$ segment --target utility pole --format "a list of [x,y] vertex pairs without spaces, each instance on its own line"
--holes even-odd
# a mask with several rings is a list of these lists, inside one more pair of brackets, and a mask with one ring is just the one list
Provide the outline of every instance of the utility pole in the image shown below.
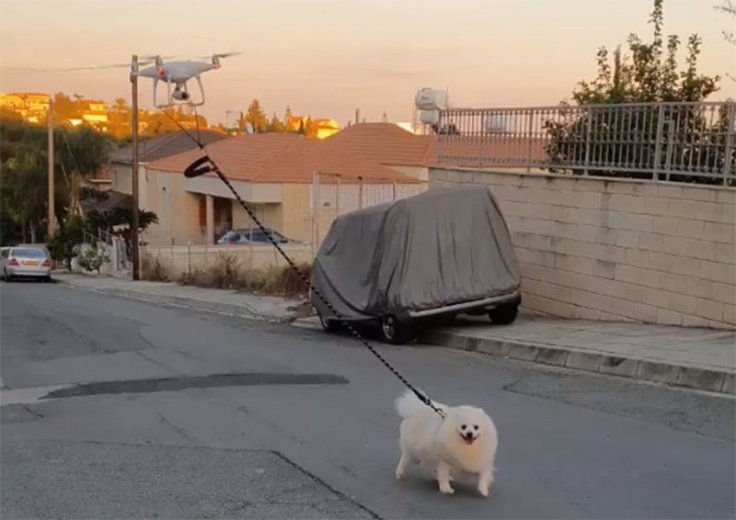
[[131,124],[132,142],[132,219],[131,227],[132,255],[133,264],[132,275],[134,281],[140,280],[139,243],[139,185],[138,176],[139,164],[138,141],[138,56],[133,54],[132,58],[130,79],[132,88],[132,120]]
[[54,144],[53,111],[53,98],[50,98],[47,116],[48,130],[48,225],[47,230],[48,236],[47,240],[51,240],[55,232],[55,185],[54,162]]

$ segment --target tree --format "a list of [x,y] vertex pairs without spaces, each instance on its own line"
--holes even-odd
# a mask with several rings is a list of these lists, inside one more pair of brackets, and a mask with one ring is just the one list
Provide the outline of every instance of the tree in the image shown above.
[[291,119],[293,118],[293,114],[289,105],[288,107],[287,105],[284,116],[283,121],[285,127],[285,131],[288,133],[293,133],[294,131],[291,125]]
[[283,122],[279,120],[278,116],[274,113],[269,123],[268,128],[268,132],[277,133],[282,133],[286,132],[286,127]]
[[72,119],[80,119],[81,115],[77,103],[68,96],[62,92],[59,92],[54,95],[53,104],[53,110],[54,122],[57,126]]
[[[647,105],[632,111],[614,111],[607,107],[589,109],[585,111],[565,110],[568,104],[564,102],[559,118],[545,122],[545,127],[551,138],[547,151],[553,164],[586,164],[586,138],[594,134],[597,138],[596,156],[599,164],[607,165],[615,162],[633,164],[654,164],[654,158],[659,156],[663,167],[666,154],[658,152],[655,144],[645,146],[641,143],[655,143],[657,127],[674,125],[699,139],[686,143],[680,143],[667,152],[681,160],[702,164],[703,160],[720,160],[718,154],[703,154],[699,144],[710,146],[716,133],[706,123],[702,109],[696,105],[663,105],[663,113],[657,105]],[[680,38],[674,34],[663,38],[663,0],[654,0],[654,7],[650,20],[653,30],[652,42],[646,43],[637,35],[631,34],[628,39],[628,55],[623,55],[620,46],[614,51],[612,64],[607,48],[601,47],[597,52],[598,74],[594,81],[581,81],[571,97],[577,105],[607,105],[625,103],[682,102],[701,102],[718,90],[719,77],[704,76],[698,72],[701,39],[695,33],[688,38],[685,70],[678,70],[677,54],[680,46]],[[592,170],[588,168],[590,174],[615,176],[624,175],[604,168]],[[638,135],[638,143],[623,143],[620,135]],[[626,176],[649,178],[652,174],[632,172]],[[665,119],[660,126],[659,120],[661,115]],[[675,180],[696,180],[682,177]],[[581,169],[572,173],[582,173]]]
[[[2,195],[3,209],[12,221],[22,228],[25,241],[27,230],[34,239],[37,231],[41,230],[47,219],[48,195],[47,147],[48,131],[44,128],[26,126],[19,141],[6,146],[8,157],[2,162]],[[111,144],[105,136],[87,126],[76,129],[58,128],[54,131],[55,202],[56,218],[63,227],[68,211],[76,212],[78,206],[81,180],[98,171],[107,159]],[[4,131],[3,136],[11,136]]]
[[14,158],[8,161],[4,166],[0,175],[0,199],[2,203],[3,211],[20,229],[23,242],[27,242],[30,237],[31,243],[36,241],[37,232],[41,227],[46,217],[47,183],[47,169],[35,162],[21,162]]
[[268,130],[268,120],[258,100],[254,99],[250,104],[244,116],[244,124],[250,123],[255,131],[258,133],[266,133]]
[[[736,19],[736,0],[722,0],[722,4],[715,6],[715,9],[729,16],[734,19]],[[735,46],[736,46],[736,34],[733,32],[725,29],[722,33],[726,41]],[[729,75],[732,81],[736,81],[736,76]]]

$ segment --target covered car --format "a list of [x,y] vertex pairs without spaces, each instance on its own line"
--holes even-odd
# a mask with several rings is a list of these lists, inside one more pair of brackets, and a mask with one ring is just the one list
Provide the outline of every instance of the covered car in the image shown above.
[[310,297],[325,329],[332,330],[345,321],[378,323],[384,340],[400,344],[408,339],[421,321],[460,314],[488,314],[494,323],[507,324],[515,320],[520,302],[520,275],[508,228],[490,188],[479,186],[460,186],[432,189],[415,196],[345,214],[335,219],[314,260],[312,286],[330,303],[329,307],[313,290]]

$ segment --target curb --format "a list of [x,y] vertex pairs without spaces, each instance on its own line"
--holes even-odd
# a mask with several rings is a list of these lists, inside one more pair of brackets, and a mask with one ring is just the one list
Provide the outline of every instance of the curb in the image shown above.
[[604,353],[566,349],[544,345],[503,339],[483,338],[443,331],[431,331],[422,336],[422,341],[432,345],[535,363],[622,377],[730,395],[736,395],[736,373],[714,369],[678,365],[665,362],[614,356]]
[[91,288],[77,285],[64,280],[59,280],[59,284],[86,291],[156,304],[177,306],[203,312],[256,319],[273,323],[282,323],[290,321],[291,317],[271,315],[260,313],[247,304],[233,304],[214,302],[207,300],[199,300],[188,297],[169,295],[164,295],[142,291],[136,291],[112,287],[96,288]]

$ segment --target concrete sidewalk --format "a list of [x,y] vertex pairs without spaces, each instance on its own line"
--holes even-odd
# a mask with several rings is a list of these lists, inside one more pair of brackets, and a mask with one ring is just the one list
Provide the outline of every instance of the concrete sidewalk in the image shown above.
[[[736,394],[736,331],[690,328],[655,325],[568,320],[522,315],[511,326],[492,326],[485,320],[457,321],[454,326],[428,330],[421,337],[422,343],[574,369],[632,378],[728,394]],[[204,289],[167,283],[139,282],[58,273],[53,276],[59,282],[86,290],[161,304],[177,305],[203,311],[278,322],[290,322],[299,327],[320,329],[319,321],[315,317],[301,318],[291,309],[300,302],[276,297],[258,296],[217,289]]]
[[175,305],[200,311],[231,315],[274,322],[287,322],[293,319],[294,313],[288,309],[302,302],[277,297],[252,295],[230,290],[211,289],[180,285],[172,283],[141,281],[133,282],[132,280],[72,274],[58,272],[53,274],[53,278],[60,283],[81,289],[116,296],[145,301],[158,304]]

